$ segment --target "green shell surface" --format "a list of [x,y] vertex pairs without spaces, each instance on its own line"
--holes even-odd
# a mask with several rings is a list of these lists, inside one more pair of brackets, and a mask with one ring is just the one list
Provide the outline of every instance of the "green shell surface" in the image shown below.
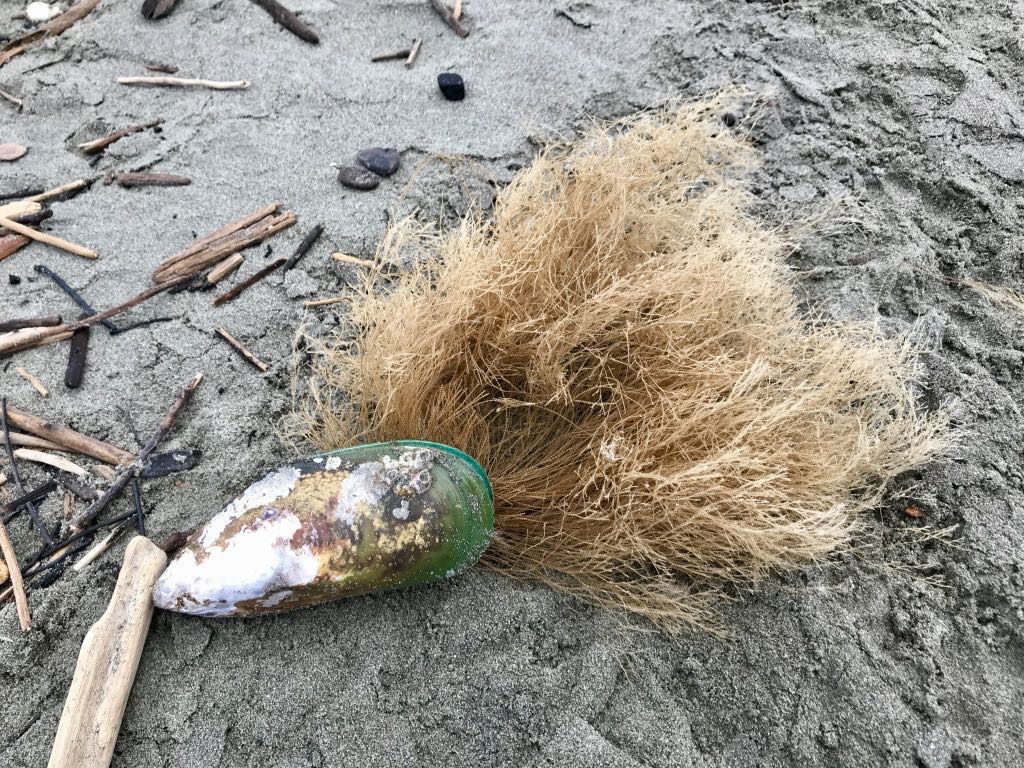
[[474,459],[451,447],[420,441],[399,441],[358,446],[325,453],[279,467],[251,485],[191,537],[171,561],[153,589],[156,607],[206,616],[248,616],[282,611],[375,591],[427,583],[456,575],[477,561],[487,547],[493,531],[493,499],[486,473]]

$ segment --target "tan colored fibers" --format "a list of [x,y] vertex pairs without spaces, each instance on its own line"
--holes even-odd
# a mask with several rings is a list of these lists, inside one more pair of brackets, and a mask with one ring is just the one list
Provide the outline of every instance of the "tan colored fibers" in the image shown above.
[[823,324],[799,315],[784,257],[793,247],[784,232],[767,228],[747,214],[746,193],[726,177],[749,159],[748,147],[719,126],[724,103],[719,98],[637,118],[544,152],[499,195],[492,218],[473,217],[447,235],[399,224],[382,241],[379,263],[419,257],[424,266],[386,294],[373,290],[373,274],[350,316],[359,333],[355,344],[341,337],[320,344],[302,417],[304,436],[326,450],[364,441],[416,438],[448,443],[478,458],[492,479],[496,500],[497,534],[484,562],[505,572],[530,577],[604,605],[619,606],[675,629],[688,623],[711,626],[724,582],[752,583],[773,569],[799,566],[843,546],[858,524],[859,514],[880,502],[887,480],[932,458],[944,445],[945,421],[919,412],[910,389],[914,377],[913,351],[906,342],[885,340],[871,327]]

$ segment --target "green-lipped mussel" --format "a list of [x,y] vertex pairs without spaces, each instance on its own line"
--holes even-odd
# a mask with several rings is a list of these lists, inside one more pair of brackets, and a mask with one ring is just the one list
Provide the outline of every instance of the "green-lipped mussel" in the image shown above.
[[281,611],[379,590],[421,584],[453,576],[476,562],[488,545],[493,529],[493,502],[490,484],[480,465],[464,453],[444,445],[417,441],[399,441],[346,448],[281,466],[254,483],[196,533],[174,557],[154,588],[154,603],[161,608],[208,616],[247,616]]

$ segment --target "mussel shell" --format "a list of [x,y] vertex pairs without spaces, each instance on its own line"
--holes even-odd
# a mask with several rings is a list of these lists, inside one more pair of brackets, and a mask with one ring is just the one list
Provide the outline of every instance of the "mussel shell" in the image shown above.
[[172,560],[153,589],[156,607],[205,616],[247,616],[278,612],[374,591],[426,583],[453,576],[476,562],[489,543],[493,529],[493,502],[490,484],[478,463],[462,452],[447,446],[419,441],[399,441],[346,448],[281,466],[257,481],[192,536]]

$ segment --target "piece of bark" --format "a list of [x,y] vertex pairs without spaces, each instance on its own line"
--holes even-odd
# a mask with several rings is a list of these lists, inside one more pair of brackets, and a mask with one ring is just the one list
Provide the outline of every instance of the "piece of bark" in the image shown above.
[[186,186],[191,184],[192,180],[188,177],[173,174],[141,172],[125,172],[117,174],[114,178],[118,185],[125,188],[143,187],[148,186],[169,187]]
[[103,137],[90,141],[78,144],[78,149],[87,155],[97,154],[120,139],[158,126],[162,123],[162,119],[157,119],[147,123],[134,125],[123,128],[113,132]]
[[143,17],[150,20],[154,20],[162,18],[170,13],[176,4],[177,0],[144,0],[140,10]]
[[264,374],[268,370],[268,366],[238,340],[229,333],[225,328],[217,326],[214,331],[234,349],[248,362]]
[[87,360],[90,335],[90,327],[84,327],[73,332],[69,349],[68,361],[64,378],[65,386],[69,389],[77,389],[82,385]]
[[38,27],[30,33],[10,41],[0,51],[0,67],[16,56],[20,54],[34,43],[49,38],[59,36],[77,22],[93,11],[98,5],[101,0],[81,0],[66,11]]
[[315,45],[319,44],[319,36],[313,29],[306,24],[294,13],[276,0],[252,0],[252,2],[267,11],[275,22],[285,29],[304,41]]
[[62,425],[53,423],[9,405],[8,409],[8,419],[12,425],[50,441],[67,451],[87,456],[114,465],[132,462],[135,457],[130,453],[107,443],[85,435]]
[[121,722],[145,642],[153,610],[152,588],[167,564],[167,555],[144,536],[136,536],[128,545],[114,592],[107,609],[85,636],[59,725],[47,768],[104,768],[110,764]]
[[51,327],[60,325],[63,319],[58,315],[43,315],[33,317],[17,318],[4,321],[0,321],[0,332],[7,332],[19,330],[27,328],[44,327]]
[[8,236],[0,237],[0,262],[12,255],[25,246],[29,244],[32,240],[21,235],[12,235]]

